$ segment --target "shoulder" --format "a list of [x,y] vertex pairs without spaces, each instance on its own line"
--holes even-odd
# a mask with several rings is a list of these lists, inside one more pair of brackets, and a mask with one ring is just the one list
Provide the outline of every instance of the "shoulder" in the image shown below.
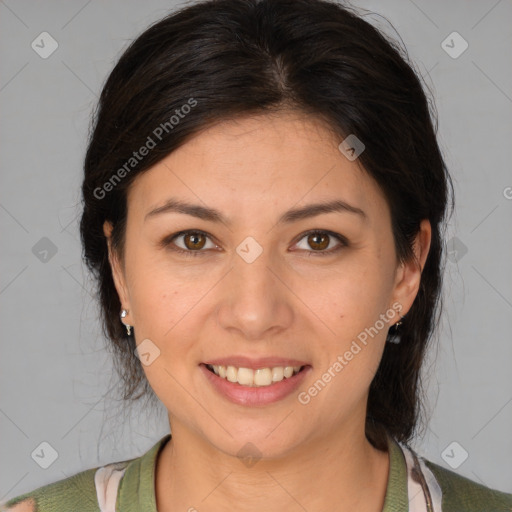
[[67,478],[41,487],[6,501],[0,501],[0,512],[100,512],[106,510],[126,510],[134,511],[144,509],[152,512],[156,512],[156,503],[154,491],[154,474],[157,455],[166,442],[170,440],[172,434],[167,434],[159,440],[145,453],[140,456],[117,462],[111,463],[86,470]]
[[85,512],[99,512],[94,481],[94,475],[97,468],[93,468],[79,473],[72,476],[47,485],[42,486],[4,502],[0,503],[0,512],[34,512],[53,511],[57,512],[66,510],[71,511],[76,509],[77,504],[81,504],[81,509]]
[[119,479],[132,459],[86,470],[69,477],[50,484],[45,485],[0,503],[0,512],[73,512],[77,511],[84,512],[100,512],[100,502],[104,499],[99,490],[105,488],[112,476],[117,473]]
[[442,496],[443,512],[459,511],[470,512],[482,512],[483,510],[491,512],[512,512],[512,494],[507,493],[487,487],[443,467],[428,460],[422,458],[424,463],[430,470],[436,479],[442,491]]

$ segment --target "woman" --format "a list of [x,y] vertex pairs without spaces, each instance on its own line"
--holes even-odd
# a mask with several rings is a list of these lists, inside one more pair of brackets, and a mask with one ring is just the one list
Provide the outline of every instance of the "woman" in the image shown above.
[[407,445],[414,435],[420,409],[420,368],[439,316],[444,228],[453,193],[421,83],[402,53],[361,17],[335,3],[319,0],[223,0],[197,3],[172,14],[150,27],[124,52],[103,88],[85,160],[81,233],[85,260],[97,279],[105,331],[114,348],[129,398],[138,391],[156,395],[168,411],[170,432],[142,456],[91,469],[10,500],[1,510],[71,511],[280,510],[436,511],[512,510],[512,496],[475,483],[418,456]]

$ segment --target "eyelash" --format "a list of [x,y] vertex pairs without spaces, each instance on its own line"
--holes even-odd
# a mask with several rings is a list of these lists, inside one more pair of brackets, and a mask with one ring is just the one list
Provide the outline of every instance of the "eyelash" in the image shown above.
[[[327,256],[337,252],[343,248],[348,246],[349,244],[345,237],[336,233],[326,230],[315,230],[311,230],[302,234],[297,243],[307,236],[317,234],[325,234],[336,239],[341,243],[337,246],[328,250],[318,251],[308,251],[310,256]],[[163,248],[169,248],[175,239],[181,236],[189,234],[198,234],[210,238],[210,236],[206,232],[199,230],[185,230],[165,237],[160,244]],[[182,249],[175,246],[170,250],[188,256],[196,257],[205,252],[204,250],[197,250],[195,251]]]

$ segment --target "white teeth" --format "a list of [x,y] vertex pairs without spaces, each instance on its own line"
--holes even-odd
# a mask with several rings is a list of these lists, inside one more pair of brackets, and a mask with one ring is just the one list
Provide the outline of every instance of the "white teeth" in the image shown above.
[[226,377],[228,381],[233,382],[237,382],[237,369],[233,366],[228,366],[226,370]]
[[276,382],[282,381],[284,378],[288,378],[300,371],[301,366],[293,366],[253,369],[242,367],[238,368],[233,366],[213,365],[208,365],[213,372],[220,377],[226,379],[231,382],[246,386],[257,387],[268,386]]
[[284,368],[282,367],[276,367],[272,369],[272,380],[275,382],[283,380],[284,374]]
[[261,369],[258,369],[252,373],[254,373],[254,385],[259,386],[264,386],[268,385],[273,382],[272,379],[272,372],[270,368],[265,368]]
[[251,386],[253,385],[254,377],[254,372],[252,369],[244,368],[239,368],[238,371],[237,375],[237,379],[238,383],[242,385]]

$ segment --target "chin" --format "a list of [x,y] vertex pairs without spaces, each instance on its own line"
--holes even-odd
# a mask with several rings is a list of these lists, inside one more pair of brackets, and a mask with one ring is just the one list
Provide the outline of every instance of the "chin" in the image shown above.
[[216,429],[216,436],[208,435],[204,438],[216,449],[228,455],[248,460],[271,459],[279,459],[298,448],[305,440],[305,435],[303,429],[299,429],[297,424],[292,427],[297,428],[297,432],[290,430],[290,423],[285,419],[286,413],[278,419],[274,416],[270,419],[263,421],[254,420],[250,422],[246,419],[224,425],[231,435],[227,434],[223,429]]

